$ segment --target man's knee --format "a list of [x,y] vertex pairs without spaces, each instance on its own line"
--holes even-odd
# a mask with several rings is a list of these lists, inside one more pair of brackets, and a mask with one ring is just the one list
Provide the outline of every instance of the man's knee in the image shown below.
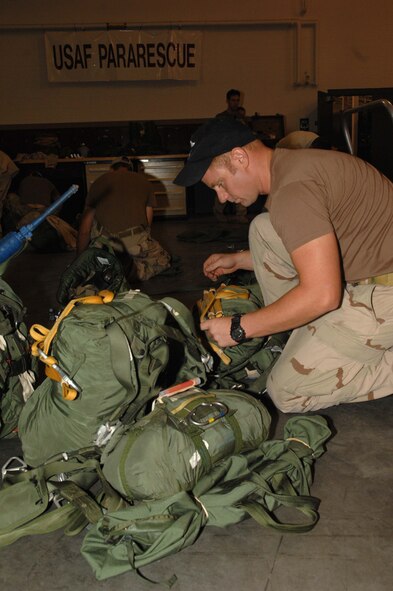
[[278,410],[284,413],[303,413],[308,411],[308,404],[311,398],[297,394],[295,389],[289,380],[284,377],[281,372],[277,372],[275,367],[268,378],[266,388],[270,398]]

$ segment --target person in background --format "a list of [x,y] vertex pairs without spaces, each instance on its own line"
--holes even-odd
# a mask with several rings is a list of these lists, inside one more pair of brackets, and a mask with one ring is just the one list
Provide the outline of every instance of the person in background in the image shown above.
[[[111,166],[111,171],[101,176],[93,183],[87,196],[85,209],[82,215],[78,234],[77,249],[78,254],[82,253],[89,245],[91,239],[101,235],[107,239],[110,245],[125,265],[129,281],[137,279],[144,281],[164,271],[170,267],[170,256],[166,251],[151,235],[151,227],[153,219],[154,193],[151,185],[144,174],[131,172],[132,162],[127,158],[123,157],[114,161]],[[133,269],[128,271],[131,264]]]
[[374,400],[393,393],[393,183],[371,165],[354,156],[333,150],[268,148],[238,121],[213,119],[194,133],[192,149],[184,167],[175,180],[176,184],[189,186],[201,180],[216,192],[221,202],[237,202],[247,206],[255,202],[259,194],[269,195],[266,203],[267,213],[260,214],[252,221],[249,234],[250,250],[228,254],[213,254],[204,262],[204,274],[214,281],[239,269],[254,270],[262,291],[265,307],[251,313],[203,321],[200,328],[220,347],[235,346],[250,338],[261,338],[284,331],[293,331],[267,382],[267,391],[277,408],[284,412],[303,412],[317,410],[342,403]]
[[237,116],[238,109],[240,105],[241,99],[241,94],[239,90],[231,88],[233,89],[228,90],[226,94],[226,99],[227,107],[223,112],[217,113],[216,117],[220,118],[225,117],[231,117],[236,118]]
[[17,192],[21,200],[24,204],[38,204],[47,207],[59,197],[59,192],[53,183],[48,179],[44,177],[41,173],[34,171],[30,171],[28,175],[20,181]]
[[[13,177],[15,177],[19,171],[18,167],[14,163],[8,155],[4,152],[0,150],[0,219],[1,221],[3,210],[3,206],[11,184]],[[0,238],[3,233],[0,225]]]
[[237,110],[236,116],[236,120],[237,119],[246,125],[247,125],[246,112],[245,108],[243,106],[239,106]]
[[[233,89],[228,90],[226,94],[227,109],[217,114],[215,118],[232,118],[242,120],[245,124],[245,109],[240,105],[241,97],[240,91],[232,88]],[[216,195],[214,198],[213,211],[216,218],[219,222],[225,222],[229,221],[229,218],[225,211],[227,203],[220,203]],[[234,221],[240,223],[248,223],[247,208],[240,204],[235,204],[235,210]]]

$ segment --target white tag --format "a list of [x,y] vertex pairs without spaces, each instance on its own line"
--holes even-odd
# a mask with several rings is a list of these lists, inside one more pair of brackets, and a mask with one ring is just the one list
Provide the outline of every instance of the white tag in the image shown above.
[[198,464],[201,460],[201,457],[198,451],[196,451],[191,457],[189,461],[190,465],[192,469],[195,469]]

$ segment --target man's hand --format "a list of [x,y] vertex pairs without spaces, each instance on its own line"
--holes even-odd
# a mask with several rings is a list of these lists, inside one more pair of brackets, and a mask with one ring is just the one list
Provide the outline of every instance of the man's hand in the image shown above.
[[231,338],[230,333],[231,322],[232,318],[230,317],[222,317],[203,321],[200,325],[201,330],[206,331],[206,336],[209,341],[213,341],[218,344],[220,348],[231,347],[239,344]]
[[205,262],[203,266],[203,271],[206,276],[213,281],[217,281],[220,276],[232,273],[239,269],[252,270],[253,268],[250,251],[249,250],[240,252],[223,254],[225,253],[211,255]]

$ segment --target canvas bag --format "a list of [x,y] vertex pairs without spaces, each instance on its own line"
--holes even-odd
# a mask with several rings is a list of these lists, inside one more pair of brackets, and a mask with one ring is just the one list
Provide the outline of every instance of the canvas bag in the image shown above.
[[[35,391],[22,410],[19,422],[19,432],[25,461],[30,466],[37,466],[56,453],[69,452],[93,445],[102,446],[108,440],[120,419],[128,424],[145,413],[147,406],[160,390],[173,383],[182,382],[194,375],[204,384],[209,357],[195,335],[191,314],[179,301],[169,298],[157,302],[137,291],[129,291],[114,298],[110,292],[71,301],[50,331],[34,324],[30,331],[37,340],[32,349],[36,354],[48,356],[46,369],[47,377]],[[71,385],[64,381],[53,367],[53,359],[71,381]]]
[[27,329],[24,321],[25,311],[21,300],[4,280],[0,277],[0,438],[10,435],[17,425],[19,415],[26,399],[32,394],[35,380],[34,370],[36,365],[32,360],[30,353],[30,347],[27,337]]
[[[316,415],[308,417],[292,417],[286,422],[283,440],[266,440],[256,450],[232,456],[214,466],[211,472],[201,478],[191,492],[179,492],[167,499],[140,502],[133,506],[105,515],[87,532],[80,551],[90,565],[97,579],[102,580],[129,571],[139,572],[140,568],[179,551],[195,542],[206,526],[224,527],[238,523],[251,516],[261,525],[286,533],[300,533],[310,531],[318,521],[319,500],[310,495],[313,462],[324,452],[324,444],[330,436],[330,431],[324,418]],[[279,511],[283,508],[292,510],[291,519],[281,520]],[[167,583],[172,584],[176,578],[172,577]]]
[[[13,457],[2,467],[2,487],[0,491],[0,547],[8,545],[27,535],[41,535],[63,529],[66,536],[76,536],[90,523],[97,523],[105,511],[114,511],[128,504],[110,487],[103,477],[98,459],[99,455],[98,449],[89,448],[72,455],[61,454],[52,458],[47,462],[35,468],[29,469],[23,460]],[[102,486],[97,487],[94,495],[86,492],[98,478]]]
[[[214,379],[209,382],[210,387],[227,388],[238,388],[251,393],[260,394],[265,390],[267,378],[282,350],[288,337],[288,333],[280,333],[267,338],[253,338],[234,346],[220,349],[215,342],[208,341],[215,359],[214,372]],[[222,283],[218,288],[205,289],[202,297],[196,304],[200,321],[227,316],[232,316],[236,313],[244,314],[255,311],[264,306],[262,294],[258,283],[252,282],[245,285],[238,285]]]
[[156,400],[154,410],[124,432],[117,433],[109,443],[102,456],[103,474],[113,488],[129,501],[166,498],[183,490],[191,490],[201,478],[211,470],[214,465],[229,456],[257,448],[268,437],[270,425],[270,415],[262,403],[244,392],[223,390],[205,391],[194,387],[178,394],[160,397]]

